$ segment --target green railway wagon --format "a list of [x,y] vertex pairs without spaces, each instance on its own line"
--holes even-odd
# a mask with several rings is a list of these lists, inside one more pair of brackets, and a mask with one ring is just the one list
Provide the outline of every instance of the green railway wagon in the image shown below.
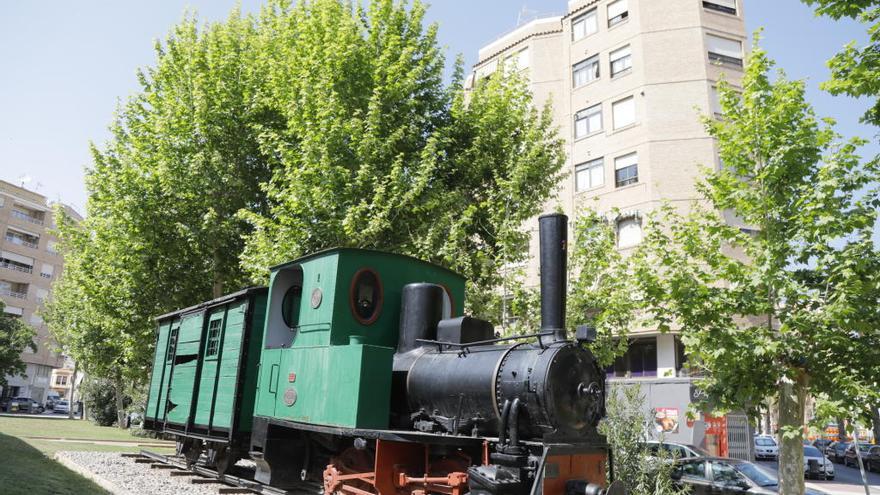
[[261,350],[267,295],[266,287],[247,289],[206,302],[157,317],[156,347],[145,415],[145,428],[176,435],[181,452],[196,460],[205,448],[210,458],[218,460],[240,456],[247,449],[247,438],[252,426],[258,364]]

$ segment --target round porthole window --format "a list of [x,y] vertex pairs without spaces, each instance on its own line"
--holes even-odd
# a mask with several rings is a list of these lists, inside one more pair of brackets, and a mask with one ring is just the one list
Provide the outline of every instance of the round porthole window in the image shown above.
[[366,268],[358,271],[353,277],[350,292],[350,303],[353,314],[358,322],[365,325],[372,324],[378,317],[381,311],[382,299],[382,289],[381,282],[377,273],[371,269]]
[[288,327],[293,328],[298,325],[300,304],[302,293],[302,287],[297,285],[292,285],[284,294],[282,301],[282,317],[284,322]]

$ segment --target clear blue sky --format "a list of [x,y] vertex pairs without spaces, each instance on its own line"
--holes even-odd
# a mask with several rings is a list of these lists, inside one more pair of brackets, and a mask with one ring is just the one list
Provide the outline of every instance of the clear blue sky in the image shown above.
[[[88,142],[100,143],[108,137],[107,128],[119,100],[137,90],[135,69],[153,63],[153,40],[163,37],[188,7],[195,10],[203,21],[222,20],[237,2],[233,0],[155,0],[148,2],[108,0],[87,0],[76,2],[27,2],[8,0],[0,3],[0,179],[16,182],[22,174],[32,178],[26,186],[83,210],[86,198],[82,172],[90,160]],[[745,11],[748,30],[764,26],[764,45],[791,77],[809,78],[810,98],[820,114],[838,119],[840,133],[873,139],[865,153],[878,153],[876,130],[857,123],[867,103],[832,97],[818,90],[818,84],[827,78],[826,60],[849,40],[865,40],[864,30],[856,23],[816,19],[810,9],[797,0],[745,0]],[[533,13],[563,13],[567,0],[435,0],[429,12],[430,20],[440,23],[440,40],[448,49],[449,61],[461,52],[468,66],[474,64],[477,48],[516,26],[517,18],[524,8]],[[261,3],[255,0],[241,0],[244,12],[255,12]]]

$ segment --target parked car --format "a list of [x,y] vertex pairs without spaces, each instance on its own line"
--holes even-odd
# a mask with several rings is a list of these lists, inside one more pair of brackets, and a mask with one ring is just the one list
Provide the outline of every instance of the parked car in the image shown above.
[[674,442],[647,441],[646,446],[649,454],[653,457],[658,457],[658,454],[661,450],[665,453],[666,457],[678,459],[692,457],[706,457],[710,455],[707,452],[699,447],[692,445]]
[[[709,457],[711,458],[691,458],[679,460],[676,467],[673,471],[672,477],[679,486],[685,486],[689,487],[693,495],[703,495],[760,494],[764,495],[778,493],[778,479],[775,473],[751,462],[735,459]],[[808,488],[804,492],[808,495],[826,495],[824,492]]]
[[11,403],[11,398],[9,397],[2,397],[4,398],[0,398],[0,411],[4,412],[8,412],[9,406],[10,401]]
[[[820,450],[813,446],[804,446],[804,463],[805,477],[810,478],[812,477],[833,480],[835,476],[833,463]],[[810,465],[813,460],[814,464]]]
[[880,472],[880,445],[874,445],[869,448],[867,453],[862,455],[864,465],[866,470]]
[[55,402],[54,409],[54,413],[58,413],[69,414],[69,402],[66,400],[59,400]]
[[828,439],[818,438],[810,444],[815,447],[824,453],[825,449],[834,441]]
[[775,439],[770,436],[756,436],[754,439],[754,446],[755,458],[758,460],[765,459],[774,460],[778,459],[778,445]]
[[845,452],[849,445],[849,442],[841,442],[832,442],[825,450],[825,455],[833,462],[839,463],[844,461]]
[[15,397],[10,400],[9,405],[9,412],[24,412],[36,414],[44,412],[43,406],[35,400],[27,397]]
[[[858,467],[858,460],[855,449],[855,443],[851,443],[845,451],[843,461],[844,466]],[[865,458],[871,446],[871,445],[863,443],[859,443],[858,445],[861,457]]]

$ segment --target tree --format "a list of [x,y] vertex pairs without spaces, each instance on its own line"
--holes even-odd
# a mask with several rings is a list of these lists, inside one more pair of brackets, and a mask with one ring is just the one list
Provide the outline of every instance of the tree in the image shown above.
[[709,134],[716,139],[722,166],[709,172],[700,188],[705,200],[685,216],[666,206],[652,218],[644,244],[636,257],[637,275],[646,303],[661,330],[679,328],[691,363],[697,364],[706,375],[699,384],[707,393],[715,410],[745,409],[753,413],[768,395],[777,396],[781,441],[780,460],[780,492],[787,495],[804,493],[802,436],[806,395],[824,394],[850,410],[875,401],[880,390],[875,373],[880,324],[877,301],[880,294],[880,258],[871,239],[880,201],[876,187],[880,174],[875,162],[860,164],[856,151],[863,140],[844,140],[832,130],[832,121],[820,121],[804,98],[804,82],[788,80],[781,70],[772,81],[769,73],[774,64],[760,48],[754,48],[745,70],[741,96],[724,83],[718,85],[724,118],[704,120]]
[[37,347],[34,342],[35,330],[22,322],[20,319],[4,312],[5,304],[0,300],[0,387],[6,388],[7,384],[7,376],[23,375],[26,370],[26,365],[21,359],[21,353],[28,348],[36,352]]
[[855,19],[868,26],[869,41],[866,46],[858,47],[855,42],[851,42],[828,62],[832,78],[821,86],[834,95],[844,94],[854,97],[865,97],[874,98],[873,104],[863,117],[863,121],[880,126],[880,84],[880,3],[876,0],[802,0],[808,5],[816,7],[817,14],[829,16],[834,19],[849,18]]
[[645,398],[638,384],[615,387],[609,392],[606,402],[607,415],[599,425],[600,432],[605,435],[612,452],[612,463],[607,467],[613,475],[613,481],[623,481],[631,495],[673,495],[690,493],[686,487],[677,488],[671,478],[675,460],[665,449],[659,449],[655,452],[648,452],[647,441],[651,439],[652,415],[644,408]]
[[437,25],[422,27],[426,6],[417,0],[409,6],[389,0],[376,0],[365,10],[351,3],[331,0],[275,5],[263,13],[265,53],[278,55],[262,59],[259,71],[268,74],[266,101],[283,114],[287,126],[261,134],[264,149],[270,150],[276,172],[266,189],[270,205],[268,212],[243,214],[256,228],[248,237],[243,261],[256,279],[266,278],[267,266],[334,245],[374,248],[408,254],[455,269],[472,281],[469,302],[499,285],[501,264],[522,259],[528,238],[521,225],[539,211],[558,183],[564,155],[548,111],[538,113],[521,76],[503,68],[468,92],[463,91],[460,61],[450,86],[442,84],[444,60],[436,41]]
[[458,270],[487,288],[498,279],[498,264],[521,255],[528,238],[520,226],[547,201],[557,182],[564,155],[548,113],[536,111],[522,78],[507,70],[465,92],[460,62],[452,85],[443,84],[444,59],[436,40],[436,26],[424,27],[424,4],[377,0],[365,9],[357,1],[323,0],[296,3],[273,0],[256,16],[242,16],[235,10],[226,21],[200,27],[190,15],[156,46],[156,64],[139,72],[140,91],[120,105],[109,142],[93,147],[93,164],[87,172],[87,218],[77,227],[59,216],[59,235],[66,264],[45,317],[57,339],[92,377],[109,379],[114,385],[121,419],[125,389],[141,385],[148,374],[154,336],[154,316],[265,280],[268,265],[331,246],[369,247],[415,255]]

